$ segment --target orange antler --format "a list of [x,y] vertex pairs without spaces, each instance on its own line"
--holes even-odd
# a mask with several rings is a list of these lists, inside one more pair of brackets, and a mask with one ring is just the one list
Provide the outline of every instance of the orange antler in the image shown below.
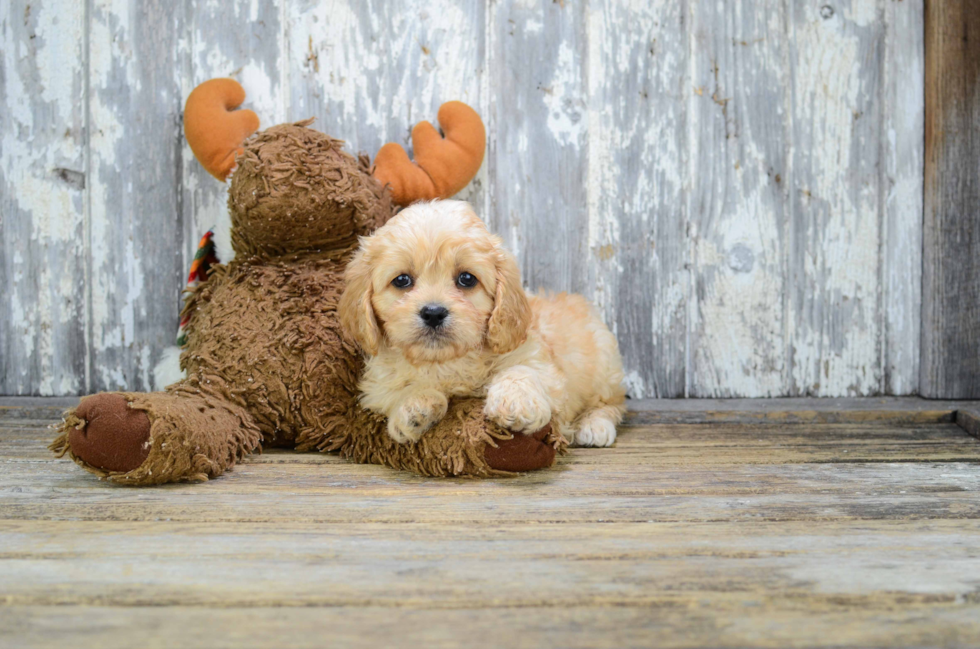
[[401,145],[394,143],[385,144],[376,156],[373,175],[384,185],[391,185],[393,201],[400,205],[407,205],[415,201],[449,197],[461,190],[476,175],[483,161],[486,138],[484,126],[478,114],[466,104],[458,101],[443,103],[438,112],[438,120],[445,134],[444,139],[428,121],[419,122],[413,129],[412,134],[415,162],[411,161]]
[[184,115],[185,136],[195,156],[204,168],[219,180],[224,181],[235,166],[235,158],[243,149],[243,141],[259,128],[259,118],[250,110],[234,110],[242,104],[246,93],[239,83],[231,79],[220,78],[207,81],[194,88],[187,100]]

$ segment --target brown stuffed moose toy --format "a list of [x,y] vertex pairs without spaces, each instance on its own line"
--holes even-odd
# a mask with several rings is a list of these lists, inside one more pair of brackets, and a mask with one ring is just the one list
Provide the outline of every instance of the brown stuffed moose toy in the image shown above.
[[363,366],[362,354],[341,328],[337,313],[345,265],[361,237],[385,223],[401,207],[417,200],[447,197],[462,189],[480,169],[485,147],[485,131],[478,114],[460,101],[443,104],[437,115],[445,137],[425,121],[412,131],[414,164],[400,145],[388,143],[378,152],[373,169],[366,155],[355,158],[342,149],[343,142],[308,127],[312,120],[275,126],[256,133],[259,119],[250,110],[236,110],[246,98],[243,88],[232,79],[215,79],[198,86],[186,100],[185,135],[200,164],[221,181],[231,176],[228,204],[234,260],[210,267],[206,280],[188,291],[183,312],[184,334],[180,362],[185,378],[156,393],[111,392],[85,397],[65,415],[52,449],[107,480],[132,486],[212,479],[264,445],[292,447],[299,451],[337,451],[354,462],[382,464],[428,476],[488,476],[549,467],[565,442],[550,426],[532,435],[513,434],[484,419],[481,399],[459,399],[451,404],[445,419],[414,444],[398,444],[388,437],[383,418],[359,407],[357,385]]

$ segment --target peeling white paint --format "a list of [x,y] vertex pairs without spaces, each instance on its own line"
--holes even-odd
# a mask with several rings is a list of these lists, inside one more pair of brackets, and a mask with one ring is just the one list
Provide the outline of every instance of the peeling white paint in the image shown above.
[[849,10],[844,12],[844,16],[858,26],[865,27],[873,24],[879,20],[878,9],[878,3],[874,0],[852,0],[848,8]]
[[[684,73],[683,32],[678,27],[682,19],[680,7],[668,2],[601,2],[590,5],[588,16],[588,94],[587,145],[588,264],[591,282],[583,289],[597,305],[605,321],[618,336],[626,361],[630,397],[639,398],[673,393],[666,375],[673,371],[682,381],[683,371],[671,368],[677,361],[683,366],[683,344],[677,344],[676,334],[683,333],[684,308],[687,302],[685,272],[682,264],[671,268],[668,261],[682,245],[683,197],[682,107],[674,94]],[[635,302],[623,296],[641,284],[648,298]]]
[[473,19],[472,7],[467,11],[454,2],[410,2],[400,11],[381,11],[368,3],[327,2],[316,6],[289,6],[291,74],[291,92],[295,99],[293,110],[317,118],[317,127],[348,142],[352,150],[373,153],[384,143],[391,140],[410,148],[410,127],[423,119],[435,123],[438,105],[453,98],[480,107],[482,78],[482,26]]
[[0,316],[7,320],[8,340],[0,340],[0,351],[10,371],[0,379],[0,394],[39,394],[78,393],[85,377],[79,370],[80,353],[84,353],[84,308],[77,277],[84,267],[82,189],[84,181],[84,152],[81,143],[82,114],[79,108],[83,85],[80,65],[84,30],[82,8],[36,3],[27,8],[10,7],[12,17],[3,16],[0,55],[2,94],[6,100],[0,120],[0,221],[5,235],[0,243],[0,264],[7,266],[6,303],[0,305]]
[[[95,2],[90,27],[90,164],[91,176],[89,182],[92,271],[91,313],[92,349],[99,353],[134,343],[132,290],[128,291],[123,300],[118,300],[117,282],[130,280],[137,269],[133,263],[131,248],[122,259],[115,248],[115,236],[128,225],[121,222],[120,207],[109,194],[109,188],[123,171],[116,159],[117,147],[124,146],[125,128],[112,103],[107,104],[103,97],[113,81],[111,76],[120,66],[127,85],[136,84],[137,78],[132,59],[132,48],[128,41],[129,22],[128,5],[118,7],[111,1]],[[122,388],[126,386],[125,377],[119,368],[102,367],[98,369],[105,385]],[[141,285],[134,288],[138,298]]]
[[864,161],[878,144],[855,139],[861,126],[878,115],[862,115],[863,105],[877,106],[870,81],[878,76],[849,73],[866,61],[874,33],[856,28],[845,20],[823,20],[816,6],[807,6],[796,26],[794,48],[797,71],[794,76],[797,117],[805,138],[797,141],[796,184],[805,197],[798,202],[798,221],[808,227],[797,235],[804,237],[811,252],[806,256],[804,267],[806,287],[802,305],[806,312],[791,316],[789,335],[796,352],[792,381],[806,394],[856,396],[877,393],[881,384],[879,341],[878,286],[880,234],[878,224],[878,178],[869,176],[868,182],[856,187],[855,176],[874,172],[874,160]]
[[[390,43],[377,43],[372,37],[374,26],[360,19],[359,15],[347,2],[325,2],[313,7],[290,7],[289,23],[290,27],[289,55],[295,66],[292,78],[295,82],[302,82],[307,92],[296,95],[301,102],[298,107],[305,117],[310,116],[323,117],[310,110],[316,105],[327,105],[332,120],[340,118],[347,123],[357,120],[380,131],[384,128],[385,116],[380,112],[378,103],[368,95],[369,84],[360,82],[379,76],[383,63],[383,54],[390,51]],[[346,133],[338,136],[346,139],[352,136]]]
[[553,75],[546,87],[542,88],[543,92],[543,100],[548,109],[547,128],[555,139],[563,145],[582,146],[588,126],[587,114],[583,110],[584,103],[583,98],[579,96],[581,68],[577,59],[577,54],[566,40],[559,45],[557,60]]
[[918,389],[920,329],[921,325],[923,181],[924,155],[921,135],[924,131],[924,47],[921,25],[924,19],[924,8],[921,0],[913,2],[886,3],[885,18],[889,29],[886,44],[884,70],[901,70],[902,74],[886,74],[883,84],[884,116],[888,144],[883,165],[886,197],[882,236],[883,268],[882,302],[884,307],[883,340],[883,392],[899,394],[915,393]]
[[[784,286],[780,259],[774,253],[779,250],[780,220],[772,202],[772,182],[766,174],[766,161],[749,138],[753,137],[745,123],[741,137],[746,145],[745,155],[734,175],[735,188],[720,186],[712,189],[727,197],[724,213],[715,215],[710,237],[695,237],[692,242],[703,285],[703,297],[698,303],[698,321],[690,326],[699,333],[697,348],[693,349],[696,395],[728,396],[733,393],[748,393],[754,396],[779,396],[784,390],[783,370],[782,295]],[[729,157],[723,164],[734,164]]]

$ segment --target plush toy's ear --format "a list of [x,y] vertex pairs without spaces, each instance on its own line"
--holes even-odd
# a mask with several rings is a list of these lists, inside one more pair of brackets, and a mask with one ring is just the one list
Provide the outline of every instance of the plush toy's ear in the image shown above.
[[450,197],[462,189],[478,172],[483,160],[486,141],[485,128],[478,114],[466,104],[458,101],[443,103],[438,112],[438,120],[445,134],[445,138],[426,120],[413,127],[412,135],[415,163],[411,161],[402,146],[396,143],[386,143],[376,155],[373,175],[384,185],[391,185],[393,202],[404,206],[416,201]]
[[259,118],[250,110],[234,110],[242,104],[246,93],[239,83],[232,79],[222,78],[207,81],[196,87],[187,98],[184,114],[184,129],[186,138],[195,156],[205,169],[219,180],[224,181],[235,166],[235,158],[243,149],[243,141],[259,128]]

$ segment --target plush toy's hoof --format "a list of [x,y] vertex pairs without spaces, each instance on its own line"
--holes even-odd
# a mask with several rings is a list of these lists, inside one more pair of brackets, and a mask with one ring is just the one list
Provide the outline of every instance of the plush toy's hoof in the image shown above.
[[145,412],[129,408],[124,396],[117,393],[102,393],[82,399],[74,414],[86,424],[70,430],[68,439],[73,455],[92,467],[108,471],[128,472],[141,466],[149,453],[150,420]]
[[488,444],[484,452],[484,456],[489,466],[497,470],[515,472],[525,472],[545,468],[551,466],[555,459],[556,449],[545,441],[551,430],[551,424],[531,435],[515,434],[511,439],[497,440],[497,447]]

